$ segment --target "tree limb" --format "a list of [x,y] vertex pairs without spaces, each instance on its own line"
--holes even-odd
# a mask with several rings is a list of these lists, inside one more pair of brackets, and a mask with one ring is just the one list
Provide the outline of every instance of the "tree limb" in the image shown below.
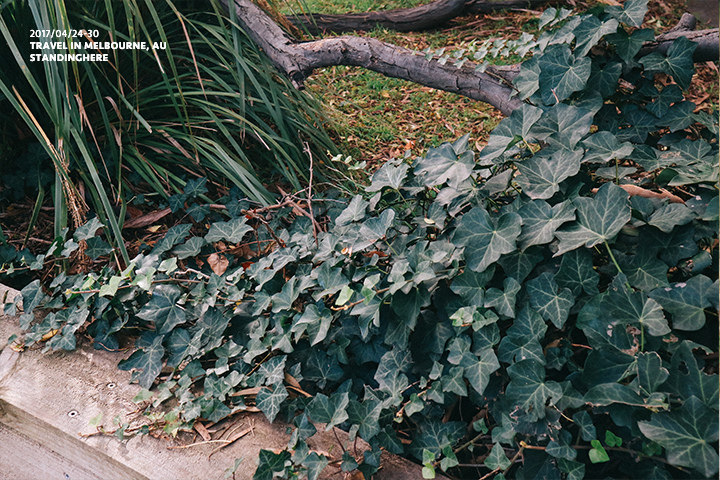
[[[297,43],[283,32],[262,10],[249,0],[231,0],[236,10],[239,24],[251,38],[280,70],[289,77],[296,87],[302,88],[304,80],[317,68],[339,65],[360,66],[388,76],[407,80],[430,87],[466,96],[492,105],[507,115],[522,103],[515,97],[510,98],[513,91],[508,80],[516,74],[516,68],[490,68],[484,73],[477,73],[470,62],[460,68],[447,64],[443,65],[436,61],[430,61],[410,50],[371,38],[347,36]],[[221,0],[227,8],[228,0]]]
[[428,4],[410,8],[388,10],[363,13],[338,14],[322,14],[312,13],[301,15],[290,15],[286,18],[302,31],[306,31],[314,35],[322,33],[342,33],[354,31],[369,31],[377,26],[398,32],[420,31],[439,26],[454,18],[465,14],[476,13],[489,13],[502,10],[530,8],[538,5],[552,3],[545,0],[509,0],[499,1],[459,0],[437,0]]
[[[231,5],[236,11],[239,25],[256,44],[263,50],[274,65],[293,82],[296,88],[303,88],[304,81],[315,69],[339,65],[364,67],[387,76],[411,81],[421,85],[458,94],[490,104],[507,115],[523,103],[513,94],[512,79],[518,74],[520,66],[488,67],[485,73],[476,72],[474,63],[468,61],[461,67],[428,60],[423,56],[411,50],[371,38],[352,36],[344,36],[305,42],[297,42],[289,36],[260,8],[250,0],[219,0],[227,10]],[[657,37],[656,42],[646,45],[640,56],[655,50],[664,51],[677,36],[685,36],[699,43],[695,56],[696,61],[718,58],[718,30],[689,31],[694,25],[692,19],[684,17],[673,30]],[[443,5],[451,11],[468,0],[438,0],[434,6]]]

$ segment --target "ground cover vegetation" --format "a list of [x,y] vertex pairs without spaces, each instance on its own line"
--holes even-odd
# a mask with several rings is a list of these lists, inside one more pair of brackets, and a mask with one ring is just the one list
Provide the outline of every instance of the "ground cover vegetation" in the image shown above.
[[[78,333],[91,338],[97,348],[134,350],[119,366],[132,371],[144,389],[137,401],[156,406],[172,398],[177,405],[163,416],[152,414],[141,424],[97,422],[102,431],[119,435],[160,429],[170,436],[196,422],[216,422],[240,410],[261,410],[271,421],[281,416],[296,426],[287,451],[262,451],[255,478],[317,476],[323,468],[358,469],[368,478],[378,468],[382,449],[416,458],[428,479],[439,471],[457,478],[708,478],[717,474],[718,408],[717,342],[718,262],[718,112],[699,110],[687,97],[693,74],[693,43],[679,38],[668,52],[636,56],[650,32],[641,28],[647,3],[633,0],[622,6],[599,6],[580,16],[550,8],[537,20],[541,30],[514,84],[524,104],[498,124],[478,153],[466,136],[425,152],[385,162],[353,196],[336,189],[306,189],[271,206],[256,206],[236,187],[209,206],[207,179],[190,180],[166,201],[184,219],[156,241],[135,244],[134,260],[91,272],[64,272],[30,282],[22,291],[24,337],[13,339],[18,349],[37,343],[48,349],[74,349]],[[41,255],[5,248],[4,274],[46,273],[75,252],[103,260],[114,250],[102,237],[109,228],[98,217],[72,232],[62,231]],[[371,445],[362,453],[351,444],[335,456],[309,450],[306,440],[320,428],[342,427]],[[37,322],[32,312],[42,307],[50,313]],[[354,166],[339,155],[327,163]],[[15,315],[17,303],[9,303],[5,312]]]

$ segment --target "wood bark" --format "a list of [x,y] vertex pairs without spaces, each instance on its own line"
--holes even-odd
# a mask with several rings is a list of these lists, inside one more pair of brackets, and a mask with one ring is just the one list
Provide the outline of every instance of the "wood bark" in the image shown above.
[[[278,25],[250,0],[229,0],[236,10],[238,23],[256,44],[262,49],[281,72],[288,76],[296,87],[302,88],[304,80],[317,68],[339,65],[360,66],[391,77],[407,80],[426,86],[463,95],[492,105],[506,115],[519,106],[521,102],[515,97],[510,98],[513,91],[511,80],[516,74],[518,68],[488,68],[485,73],[477,73],[471,64],[458,68],[448,64],[442,65],[436,61],[427,61],[424,56],[407,49],[371,38],[348,36],[329,38],[314,41],[297,43],[281,30]],[[221,0],[227,8],[228,0]]]
[[[519,72],[519,65],[500,67],[488,67],[484,73],[476,72],[474,63],[466,62],[462,67],[426,60],[424,56],[411,50],[371,38],[352,36],[343,36],[298,43],[289,36],[261,9],[250,0],[220,0],[225,8],[235,8],[239,25],[267,55],[280,71],[288,77],[297,88],[302,88],[305,80],[315,69],[339,65],[364,67],[387,76],[406,80],[437,89],[459,94],[492,105],[506,115],[521,105],[521,101],[515,96],[512,81]],[[699,43],[695,56],[695,61],[718,60],[718,29],[692,32],[695,23],[685,17],[676,27],[646,46],[641,55],[657,50],[667,49],[672,41],[679,36],[685,36]],[[451,11],[466,0],[439,0]]]
[[428,4],[410,8],[362,13],[336,14],[322,14],[314,13],[287,16],[287,20],[293,24],[300,30],[315,35],[322,33],[342,33],[356,31],[369,31],[378,26],[387,29],[401,32],[420,31],[439,26],[456,17],[467,14],[476,13],[490,13],[503,10],[531,8],[543,4],[552,3],[547,0],[508,0],[491,2],[476,0],[437,0]]

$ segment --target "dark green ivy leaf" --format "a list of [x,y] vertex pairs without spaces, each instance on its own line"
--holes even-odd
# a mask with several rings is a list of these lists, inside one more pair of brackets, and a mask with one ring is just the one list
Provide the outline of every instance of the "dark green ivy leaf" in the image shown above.
[[504,289],[492,288],[488,289],[485,296],[484,305],[487,308],[494,308],[498,314],[511,318],[515,316],[515,306],[517,294],[521,288],[520,283],[512,277],[509,277],[504,280],[503,285]]
[[591,69],[591,60],[586,57],[575,57],[567,45],[557,44],[548,47],[538,61],[541,72],[539,79],[539,86],[543,102],[547,105],[553,105],[562,101],[569,97],[572,93],[583,89],[589,77]]
[[583,151],[579,149],[572,151],[564,149],[559,149],[549,153],[541,152],[526,161],[515,163],[521,175],[516,178],[524,193],[533,199],[549,199],[559,190],[559,186],[562,181],[577,174],[580,169]]
[[259,460],[258,466],[253,476],[253,480],[271,480],[276,477],[275,473],[280,473],[285,471],[286,467],[286,462],[289,462],[291,458],[291,453],[285,449],[276,454],[270,450],[261,449],[259,453]]
[[111,246],[107,242],[103,241],[100,237],[92,237],[86,240],[87,246],[85,253],[87,256],[94,260],[96,260],[100,257],[110,254],[113,250]]
[[545,417],[545,405],[553,405],[563,397],[562,387],[556,381],[545,381],[545,369],[543,365],[534,360],[524,360],[509,366],[507,370],[511,380],[506,389],[507,399],[511,404],[520,406],[528,415],[531,421],[540,419]]
[[628,0],[621,6],[614,6],[614,5],[606,7],[605,12],[609,14],[620,22],[632,27],[640,27],[648,10],[647,4],[648,0]]
[[346,410],[349,402],[349,397],[347,392],[341,393],[334,393],[329,397],[322,394],[317,394],[310,403],[307,408],[308,414],[314,421],[326,424],[326,431],[328,431],[333,427],[347,420],[348,415]]
[[563,230],[557,231],[556,235],[560,241],[556,256],[584,245],[589,248],[599,243],[612,239],[630,219],[631,211],[627,192],[612,183],[607,183],[599,188],[595,198],[579,197],[572,201],[577,210],[577,223]]
[[574,304],[574,297],[571,291],[566,288],[559,288],[551,273],[545,272],[538,277],[532,280],[527,283],[527,291],[530,299],[530,303],[545,320],[549,320],[559,329],[561,329],[568,317],[569,311]]
[[499,443],[495,443],[490,453],[486,459],[485,458],[484,464],[488,469],[493,470],[504,470],[508,468],[511,464],[510,460],[507,457],[501,444]]
[[165,350],[162,344],[164,337],[163,335],[150,336],[153,340],[147,339],[149,344],[137,350],[127,359],[122,361],[118,364],[118,368],[122,370],[129,370],[134,369],[139,371],[139,374],[135,374],[133,378],[137,378],[139,385],[143,388],[149,389],[160,372],[162,368],[162,360]]
[[653,413],[651,421],[642,421],[637,424],[645,436],[666,448],[668,461],[674,465],[690,467],[697,470],[707,477],[711,477],[718,472],[718,453],[710,444],[718,441],[718,426],[717,413],[711,410],[696,397],[689,397],[678,411]]
[[631,63],[642,47],[644,43],[654,40],[655,36],[651,29],[638,29],[629,34],[623,29],[618,29],[616,34],[610,35],[606,38],[608,42],[615,45],[615,51],[625,63]]
[[603,302],[604,307],[614,321],[632,325],[639,325],[647,330],[650,335],[661,336],[669,333],[670,329],[659,304],[641,292],[635,292],[626,285],[627,281],[625,275],[621,273],[614,279]]
[[522,218],[523,226],[522,233],[518,238],[518,242],[523,250],[529,246],[549,243],[553,240],[555,231],[564,223],[575,219],[575,209],[570,201],[561,202],[552,207],[546,202],[542,200],[533,200],[533,201],[521,207],[518,213]]
[[80,241],[87,240],[91,238],[95,237],[96,231],[104,226],[96,216],[78,228],[73,235],[74,240],[79,243]]
[[494,274],[495,269],[492,265],[488,268],[480,273],[467,269],[461,274],[454,278],[450,287],[453,292],[459,295],[463,300],[465,305],[470,306],[483,306],[484,294],[485,290],[484,287]]
[[202,237],[192,237],[185,242],[179,245],[173,249],[172,253],[180,259],[184,259],[190,257],[194,257],[200,254],[202,247],[208,242]]
[[186,314],[184,308],[177,304],[182,292],[178,287],[171,285],[163,284],[155,287],[152,294],[150,301],[138,312],[137,316],[142,319],[154,323],[156,332],[161,335],[170,332],[179,324],[185,322],[186,318]]
[[573,32],[576,38],[576,44],[574,50],[575,57],[585,57],[590,50],[604,36],[616,32],[619,25],[617,20],[612,19],[606,20],[601,22],[596,16],[587,16]]
[[432,187],[441,185],[447,182],[450,187],[457,189],[462,182],[469,178],[473,170],[475,163],[472,151],[468,151],[458,156],[450,143],[444,143],[437,148],[430,148],[424,157],[415,162],[414,174],[419,177],[421,182],[428,187]]
[[716,298],[718,294],[717,289],[709,278],[703,275],[697,275],[684,282],[675,283],[672,287],[659,288],[652,291],[650,297],[658,301],[662,307],[673,315],[673,328],[689,331],[698,330],[704,326],[706,321],[704,309],[711,306],[709,299],[711,295]]
[[252,231],[252,227],[246,224],[247,219],[245,217],[241,217],[225,222],[216,222],[212,224],[208,232],[204,237],[206,241],[210,243],[225,240],[235,244],[240,242],[246,233]]
[[256,397],[256,405],[265,415],[270,422],[273,422],[280,409],[280,406],[284,400],[288,397],[288,393],[283,384],[276,384],[269,387],[265,387],[261,388]]
[[570,289],[574,296],[579,296],[583,291],[589,295],[595,295],[599,293],[598,286],[599,280],[599,276],[593,267],[593,261],[591,253],[585,249],[577,249],[566,253],[562,257],[560,268],[554,278],[558,285]]
[[583,145],[588,149],[583,159],[583,162],[598,162],[605,163],[611,160],[617,159],[621,160],[627,158],[632,154],[634,147],[628,142],[620,143],[616,136],[609,132],[601,131],[589,136],[583,140]]
[[366,190],[368,192],[375,192],[380,191],[385,187],[389,187],[392,189],[398,189],[401,185],[407,174],[409,167],[410,166],[398,160],[396,161],[388,161],[379,169],[373,174],[371,184]]
[[685,37],[680,37],[673,42],[668,51],[666,56],[658,52],[654,52],[640,59],[640,62],[647,71],[665,73],[671,76],[679,86],[685,90],[689,87],[694,71],[693,54],[698,45]]
[[515,213],[509,213],[502,216],[498,219],[491,218],[485,209],[477,207],[463,215],[454,234],[453,241],[460,245],[465,246],[464,254],[468,267],[475,272],[481,272],[500,258],[502,254],[509,253],[515,250],[517,237],[521,234],[521,217]]

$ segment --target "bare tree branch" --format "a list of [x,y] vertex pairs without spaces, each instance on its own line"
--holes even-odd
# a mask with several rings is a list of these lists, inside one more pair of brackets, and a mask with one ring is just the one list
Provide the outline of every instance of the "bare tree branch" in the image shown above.
[[428,60],[413,51],[371,38],[347,36],[297,43],[283,32],[262,10],[249,0],[234,0],[233,4],[237,12],[238,22],[255,43],[267,54],[270,59],[300,89],[305,79],[317,68],[339,65],[360,66],[391,77],[403,79],[434,88],[463,95],[492,105],[507,115],[521,104],[519,99],[511,96],[513,90],[509,81],[516,73],[516,68],[490,68],[484,73],[475,72],[474,64],[467,64],[461,68]]
[[410,8],[362,13],[338,14],[322,14],[312,13],[296,16],[290,15],[286,18],[302,31],[306,31],[314,35],[321,33],[342,33],[356,31],[368,31],[378,26],[399,32],[420,31],[439,26],[456,17],[472,13],[489,13],[502,10],[530,8],[543,4],[552,3],[546,0],[515,0],[493,1],[465,0],[437,0],[428,4]]

